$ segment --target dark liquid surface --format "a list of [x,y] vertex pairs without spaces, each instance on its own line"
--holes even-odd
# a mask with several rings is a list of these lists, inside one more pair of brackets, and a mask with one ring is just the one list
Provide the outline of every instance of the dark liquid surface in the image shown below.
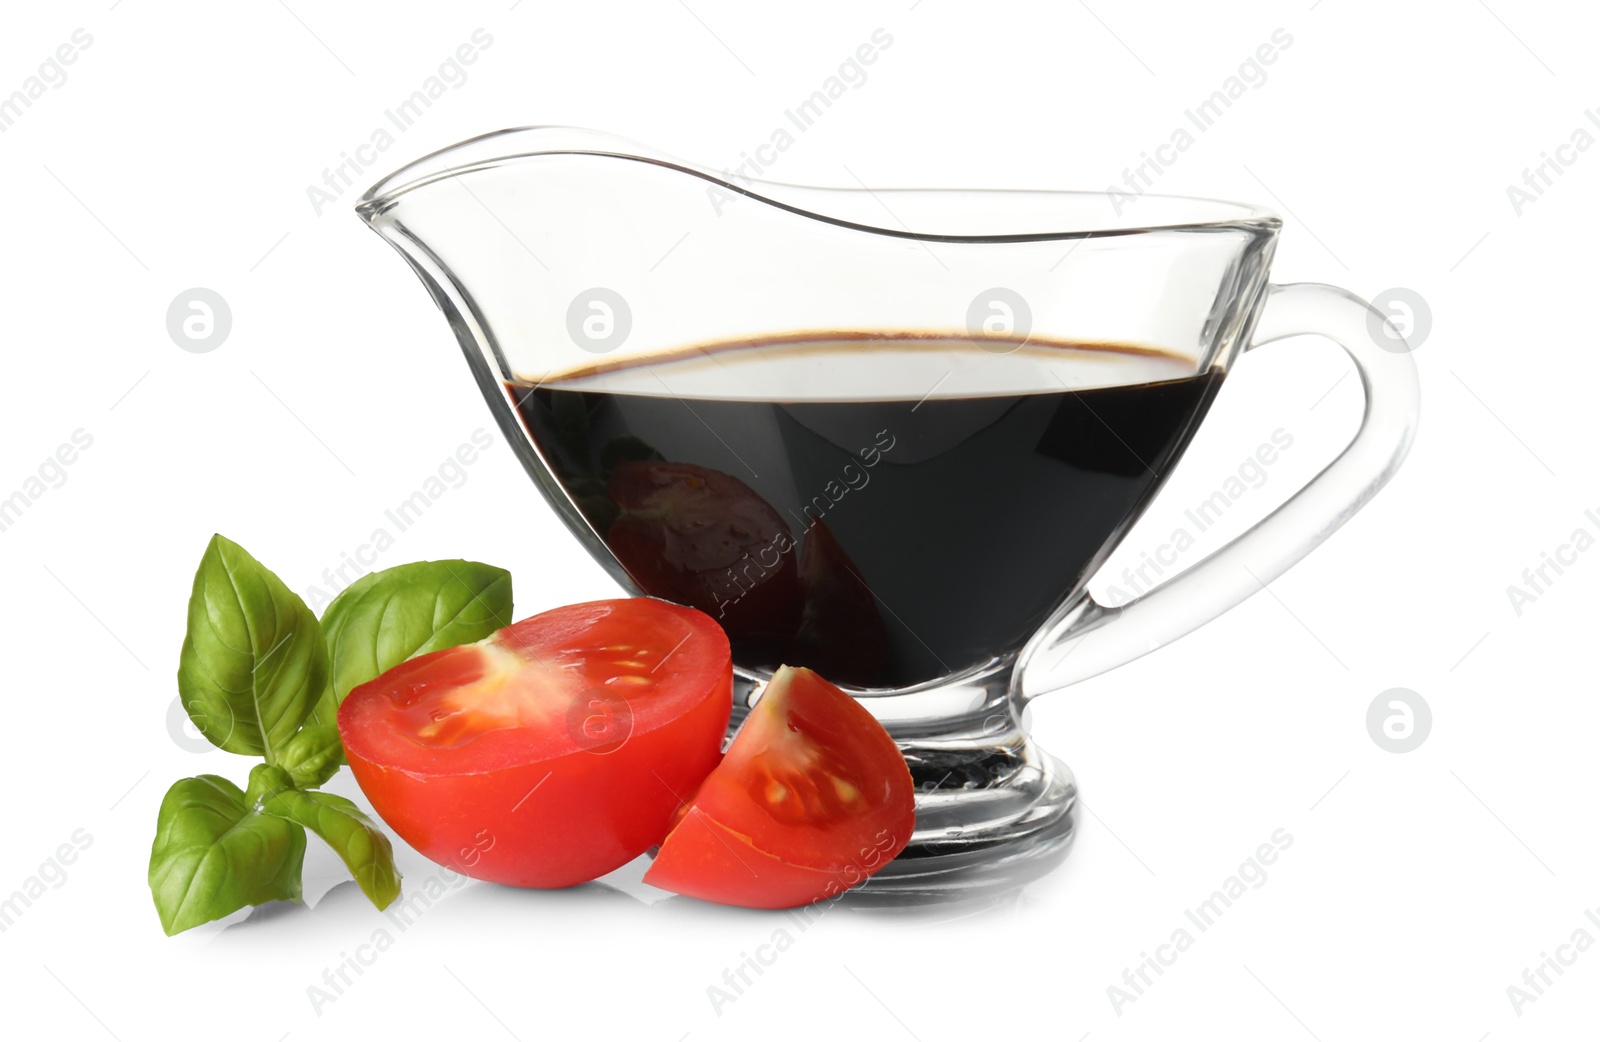
[[[895,381],[905,392],[877,400],[824,400],[811,392],[783,401],[796,373],[764,364],[758,346],[723,354],[716,366],[771,400],[730,397],[726,386],[697,396],[695,371],[682,363],[660,361],[603,375],[508,387],[535,446],[641,590],[705,610],[728,629],[737,664],[762,670],[784,663],[810,666],[836,682],[863,687],[900,687],[935,680],[1020,648],[1064,599],[1079,590],[1151,498],[1173,460],[1187,444],[1221,383],[1220,372],[1072,391],[1044,355],[1038,391],[971,396],[912,396],[939,379],[936,348],[918,354],[926,380],[904,369]],[[844,385],[868,345],[816,345],[837,360],[832,380]],[[970,343],[950,341],[947,351],[964,352],[962,373],[995,371]],[[940,393],[959,394],[964,379],[947,380]]]

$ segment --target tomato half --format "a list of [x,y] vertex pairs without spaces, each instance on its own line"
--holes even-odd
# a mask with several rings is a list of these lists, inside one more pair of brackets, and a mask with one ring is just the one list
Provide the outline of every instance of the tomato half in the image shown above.
[[338,713],[340,734],[352,771],[377,813],[407,842],[430,859],[478,879],[525,887],[564,887],[591,880],[636,858],[665,835],[675,810],[717,763],[732,704],[729,640],[711,619],[697,610],[647,598],[581,603],[548,611],[505,628],[480,643],[439,651],[410,660],[349,693]]
[[643,880],[661,888],[714,902],[760,908],[792,907],[830,897],[860,883],[893,859],[909,842],[915,823],[913,783],[905,762],[893,739],[862,705],[809,669],[783,667],[774,675],[720,763],[707,778],[665,841]]

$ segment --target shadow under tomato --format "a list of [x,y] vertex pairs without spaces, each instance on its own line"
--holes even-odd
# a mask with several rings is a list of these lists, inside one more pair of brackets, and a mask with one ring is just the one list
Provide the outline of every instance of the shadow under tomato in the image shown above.
[[528,915],[531,923],[540,914],[588,913],[597,910],[644,907],[644,902],[620,889],[602,881],[597,880],[562,889],[539,889],[514,887],[479,881],[471,881],[457,893],[429,909],[428,915],[459,922],[480,923],[487,929],[503,929],[508,915]]
[[[508,923],[549,924],[571,918],[577,922],[607,911],[638,914],[656,922],[688,927],[722,923],[770,924],[805,929],[831,915],[860,916],[918,924],[948,923],[991,916],[1013,917],[1026,905],[1029,887],[1058,868],[1070,852],[1070,840],[1046,856],[986,872],[983,878],[957,886],[915,885],[879,876],[834,898],[796,909],[764,910],[716,904],[655,889],[639,881],[649,862],[644,856],[603,879],[560,890],[523,889],[468,879],[424,907],[424,917],[492,932],[503,930]],[[219,930],[211,943],[235,944],[265,936],[284,936],[313,922],[322,927],[341,923],[386,925],[352,879],[337,884],[309,904],[278,901],[256,907]],[[403,892],[400,903],[415,897],[425,876],[413,872],[412,889]]]

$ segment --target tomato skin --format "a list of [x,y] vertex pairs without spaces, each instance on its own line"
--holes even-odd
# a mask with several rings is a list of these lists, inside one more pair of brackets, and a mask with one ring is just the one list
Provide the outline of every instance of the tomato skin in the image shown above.
[[903,849],[910,832],[899,838],[885,829],[877,841],[829,870],[797,865],[757,848],[752,841],[694,808],[668,837],[644,878],[644,882],[683,895],[723,904],[762,909],[781,909],[801,906],[836,896],[862,883]]
[[[675,728],[632,736],[620,749],[605,755],[581,751],[551,760],[475,774],[417,776],[349,756],[352,772],[378,814],[405,841],[427,857],[474,878],[519,887],[558,888],[581,884],[617,869],[659,842],[679,804],[717,764],[729,710],[707,701],[698,707]],[[688,731],[712,739],[691,744],[681,737]]]
[[831,897],[861,883],[900,853],[910,840],[915,824],[914,787],[903,757],[890,736],[862,705],[808,669],[781,668],[776,674],[718,766],[705,780],[688,810],[664,840],[644,882],[703,900],[755,908],[791,908]]
[[[587,627],[609,626],[622,633],[635,631],[624,616],[647,612],[690,633],[695,646],[684,645],[662,664],[663,686],[672,683],[670,715],[655,720],[646,701],[636,701],[631,730],[612,741],[585,743],[566,733],[572,716],[558,707],[543,723],[562,733],[523,735],[533,727],[505,727],[456,745],[425,747],[406,737],[395,699],[469,681],[480,672],[472,658],[484,655],[483,644],[444,650],[408,662],[350,693],[339,713],[340,732],[354,777],[380,817],[405,841],[432,860],[475,878],[519,887],[558,888],[583,883],[618,868],[660,841],[679,805],[717,764],[731,706],[731,662],[726,638],[710,619],[695,610],[646,599],[569,606],[513,625],[483,642],[513,654],[542,652],[546,660],[588,633]],[[600,608],[616,613],[595,622],[581,612]]]

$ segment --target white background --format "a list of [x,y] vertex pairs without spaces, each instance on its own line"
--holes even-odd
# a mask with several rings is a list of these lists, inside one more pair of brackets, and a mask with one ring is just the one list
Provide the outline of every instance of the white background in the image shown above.
[[[1592,16],[1577,4],[1323,0],[1319,3],[812,3],[781,8],[708,0],[644,3],[105,3],[18,6],[0,36],[0,96],[17,88],[80,27],[94,42],[0,137],[6,367],[0,496],[16,491],[80,427],[94,442],[0,539],[7,716],[0,896],[21,885],[79,828],[93,843],[0,937],[0,1015],[12,1037],[243,1039],[386,1037],[957,1038],[1024,1030],[1055,1039],[1565,1039],[1593,1029],[1600,951],[1586,952],[1518,1015],[1508,989],[1600,909],[1593,631],[1600,553],[1585,554],[1518,616],[1506,592],[1600,508],[1594,465],[1594,230],[1600,150],[1584,153],[1518,215],[1506,192],[1600,107]],[[1397,286],[1423,295],[1433,319],[1415,354],[1425,392],[1421,433],[1405,469],[1368,509],[1265,593],[1186,640],[1035,705],[1035,735],[1076,770],[1087,806],[1071,856],[1049,877],[985,903],[883,913],[841,903],[719,1013],[705,990],[787,921],[652,894],[633,865],[605,883],[553,894],[464,886],[403,932],[372,911],[314,840],[306,863],[308,905],[164,938],[144,880],[156,808],[167,784],[203,771],[244,779],[247,760],[185,750],[167,729],[190,577],[211,532],[229,534],[304,592],[490,419],[443,321],[399,259],[350,212],[357,191],[414,156],[503,125],[565,123],[602,128],[717,167],[736,164],[880,26],[894,44],[769,173],[788,181],[912,184],[1103,188],[1157,145],[1279,27],[1294,37],[1267,74],[1160,177],[1159,190],[1263,202],[1285,216],[1275,280],[1335,282],[1369,298]],[[1296,444],[1233,514],[1262,513],[1330,458],[1359,415],[1360,391],[1331,346],[1297,340],[1246,357],[1166,496],[1118,556],[1150,548],[1279,426]],[[554,519],[497,436],[495,448],[378,562],[469,556],[513,569],[519,616],[614,590]],[[494,38],[467,75],[320,216],[305,194],[479,27]],[[1142,997],[1116,1011],[1106,992],[1279,828],[1294,844]],[[217,290],[232,306],[232,334],[208,355],[180,351],[165,330],[168,303],[195,286]],[[1414,689],[1432,706],[1433,732],[1414,753],[1387,753],[1367,735],[1367,705],[1391,687]],[[395,941],[334,1001],[315,1008],[306,989],[386,925]],[[435,869],[402,849],[409,886]]]

